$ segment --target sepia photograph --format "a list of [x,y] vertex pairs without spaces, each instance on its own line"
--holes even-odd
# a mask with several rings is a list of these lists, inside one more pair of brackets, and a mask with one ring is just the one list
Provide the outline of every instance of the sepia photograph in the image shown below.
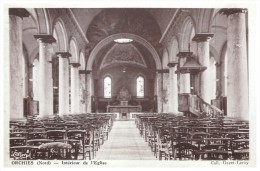
[[257,147],[259,130],[257,126],[259,112],[256,108],[259,90],[255,90],[259,75],[255,69],[259,52],[259,40],[255,41],[259,24],[259,8],[254,0],[250,3],[200,3],[194,4],[172,3],[160,5],[160,3],[118,3],[89,3],[85,2],[62,4],[62,1],[51,4],[43,3],[3,3],[1,17],[2,22],[1,61],[4,75],[3,100],[3,119],[2,154],[4,167],[113,167],[117,166],[124,167],[232,167],[257,168]]

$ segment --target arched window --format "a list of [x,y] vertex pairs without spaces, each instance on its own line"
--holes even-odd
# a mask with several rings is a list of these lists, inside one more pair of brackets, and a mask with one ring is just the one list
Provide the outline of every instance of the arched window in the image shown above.
[[137,93],[137,97],[141,98],[144,97],[144,78],[142,76],[138,76],[136,80],[136,87]]
[[108,76],[107,75],[104,79],[104,98],[111,98],[111,78]]

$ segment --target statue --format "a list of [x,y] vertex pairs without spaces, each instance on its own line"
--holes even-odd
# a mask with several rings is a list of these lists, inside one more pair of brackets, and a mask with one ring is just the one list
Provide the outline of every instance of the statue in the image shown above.
[[121,105],[125,105],[124,106],[128,104],[128,102],[131,98],[131,94],[130,96],[128,89],[126,87],[122,87],[120,91],[118,97],[117,95],[117,99],[121,101]]

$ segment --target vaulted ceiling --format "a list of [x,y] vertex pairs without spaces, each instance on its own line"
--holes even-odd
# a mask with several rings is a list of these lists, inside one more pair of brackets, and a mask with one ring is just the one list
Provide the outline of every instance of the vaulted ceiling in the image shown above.
[[[97,24],[99,21],[101,26],[103,21],[105,25],[114,23],[115,24],[122,24],[125,17],[127,16],[129,24],[134,24],[134,22],[142,21],[141,22],[140,24],[144,25],[143,21],[144,22],[149,24],[147,27],[151,26],[151,24],[159,28],[154,28],[160,30],[160,34],[163,34],[175,13],[177,9],[175,8],[149,8],[145,9],[141,8],[135,9],[127,8],[129,9],[119,8],[115,9],[109,8],[104,9],[98,8],[87,9],[83,8],[71,8],[71,9],[83,31],[84,31],[86,34],[92,21],[94,22],[91,24]],[[152,23],[147,23],[149,22],[141,19],[149,18]],[[111,19],[112,16],[117,18]],[[105,21],[106,19],[110,19],[109,21]],[[133,22],[131,23],[130,18]],[[126,24],[124,24],[125,28]],[[119,27],[116,28],[119,29]],[[108,16],[103,16],[106,15]]]

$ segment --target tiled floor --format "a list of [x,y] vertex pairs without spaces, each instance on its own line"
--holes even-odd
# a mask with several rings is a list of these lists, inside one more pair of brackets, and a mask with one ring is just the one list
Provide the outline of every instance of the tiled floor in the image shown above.
[[100,160],[156,160],[156,159],[148,145],[141,136],[140,137],[139,131],[136,127],[134,121],[115,121],[112,129],[110,133],[109,134],[108,140],[104,142],[104,143],[99,150],[95,159]]

